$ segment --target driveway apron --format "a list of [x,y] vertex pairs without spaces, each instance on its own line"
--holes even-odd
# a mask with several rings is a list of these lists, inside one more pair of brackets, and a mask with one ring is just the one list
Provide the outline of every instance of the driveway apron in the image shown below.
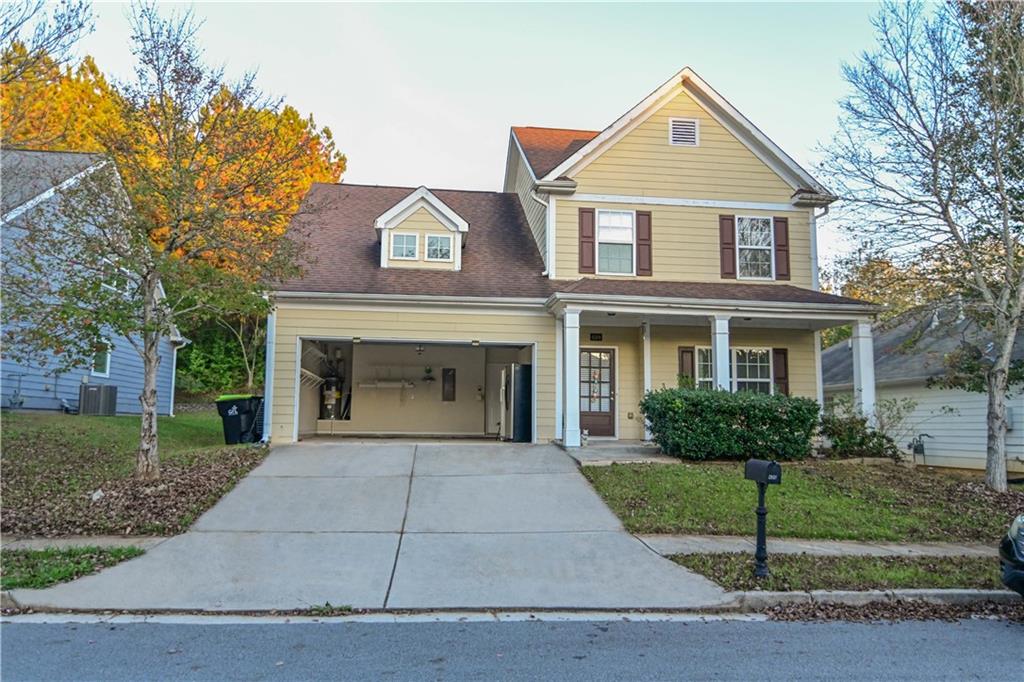
[[719,586],[658,556],[624,530],[564,452],[553,446],[474,443],[312,442],[275,448],[268,458],[187,532],[157,545],[143,556],[79,580],[43,590],[16,590],[13,597],[25,604],[51,608],[233,610],[300,609],[327,604],[375,609],[530,608],[672,608],[710,606],[725,601]]

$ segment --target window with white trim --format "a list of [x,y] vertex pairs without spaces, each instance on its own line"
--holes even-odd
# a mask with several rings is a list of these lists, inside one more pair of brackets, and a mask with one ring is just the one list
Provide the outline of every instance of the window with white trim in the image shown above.
[[[730,368],[729,384],[733,392],[748,391],[769,394],[774,392],[772,379],[771,350],[759,348],[730,348]],[[698,389],[714,389],[714,361],[711,347],[697,347],[696,352],[695,375],[695,384]]]
[[675,146],[699,146],[699,123],[698,119],[688,118],[669,118],[669,144]]
[[397,233],[391,235],[391,258],[398,260],[416,260],[418,257],[418,236],[415,234],[403,234]]
[[91,370],[91,376],[104,377],[109,377],[110,369],[111,352],[109,344],[100,344],[94,353]]
[[748,349],[734,348],[732,352],[733,376],[733,391],[747,391],[768,394],[773,393],[771,349],[746,348]]
[[737,273],[739,278],[748,279],[772,279],[774,275],[773,250],[774,245],[773,232],[773,219],[769,217],[754,217],[736,216]]
[[597,274],[631,275],[635,274],[635,214],[631,211],[599,210],[596,212],[597,252]]
[[426,240],[426,261],[439,261],[448,262],[452,261],[452,237],[449,235],[427,235]]
[[697,354],[695,372],[696,370],[695,384],[696,388],[705,389],[714,389],[714,384],[713,375],[714,367],[712,351],[711,347],[700,347],[695,350]]

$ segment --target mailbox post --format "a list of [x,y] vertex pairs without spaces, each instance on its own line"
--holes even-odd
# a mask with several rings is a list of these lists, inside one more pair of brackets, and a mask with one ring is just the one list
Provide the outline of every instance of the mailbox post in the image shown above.
[[767,564],[766,531],[766,518],[767,514],[766,501],[766,492],[769,484],[781,484],[781,466],[775,461],[751,459],[745,463],[745,478],[756,482],[758,490],[758,505],[756,509],[757,521],[757,531],[755,557],[755,577],[761,578],[769,575]]

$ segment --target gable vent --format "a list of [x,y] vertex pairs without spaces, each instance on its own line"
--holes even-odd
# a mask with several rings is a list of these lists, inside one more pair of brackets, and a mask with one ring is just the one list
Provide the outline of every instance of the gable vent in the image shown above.
[[669,141],[671,145],[680,146],[698,146],[699,140],[699,131],[697,119],[692,119],[672,118],[669,122]]

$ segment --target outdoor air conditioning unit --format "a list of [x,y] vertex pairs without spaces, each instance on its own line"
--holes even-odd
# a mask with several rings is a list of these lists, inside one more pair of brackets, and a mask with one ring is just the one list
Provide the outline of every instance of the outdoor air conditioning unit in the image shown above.
[[81,384],[79,395],[79,414],[84,415],[112,416],[116,415],[117,393],[117,386],[111,385]]

